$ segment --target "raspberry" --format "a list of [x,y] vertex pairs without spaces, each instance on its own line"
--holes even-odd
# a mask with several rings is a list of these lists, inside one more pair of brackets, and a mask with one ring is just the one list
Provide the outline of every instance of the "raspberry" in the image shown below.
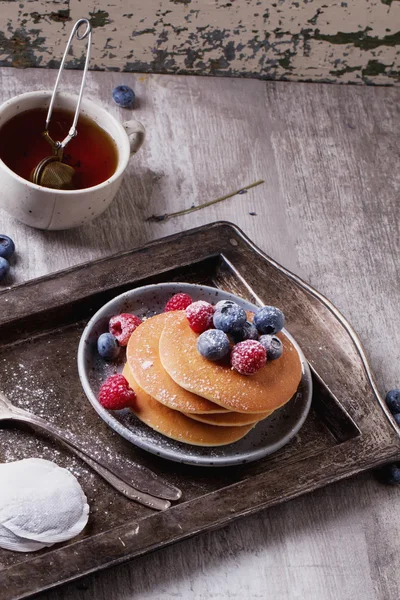
[[189,305],[186,309],[186,315],[190,326],[193,331],[197,333],[201,333],[212,327],[213,323],[213,315],[216,309],[212,305],[207,302],[203,301],[197,301]]
[[102,406],[110,410],[119,410],[131,406],[134,402],[136,398],[135,392],[130,388],[128,382],[124,376],[120,374],[114,374],[107,379],[101,386],[99,394],[99,401]]
[[109,322],[109,330],[112,335],[116,338],[121,346],[126,346],[128,342],[131,335],[135,330],[142,322],[141,319],[134,315],[126,313],[122,313],[122,314],[112,317]]
[[262,344],[255,340],[246,340],[235,345],[232,350],[231,355],[231,365],[236,371],[243,375],[250,375],[261,369],[266,363],[266,351]]
[[165,312],[173,311],[178,310],[185,310],[189,305],[193,303],[192,298],[188,294],[184,293],[178,293],[173,295],[167,303],[165,307]]

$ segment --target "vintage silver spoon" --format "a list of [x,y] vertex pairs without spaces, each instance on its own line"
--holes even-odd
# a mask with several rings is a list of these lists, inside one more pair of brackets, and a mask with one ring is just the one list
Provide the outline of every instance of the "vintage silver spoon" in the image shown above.
[[166,510],[171,504],[169,500],[178,500],[181,496],[181,491],[158,476],[150,470],[131,461],[126,461],[123,469],[114,464],[110,465],[107,461],[91,455],[75,437],[59,428],[53,424],[30,412],[17,407],[10,403],[0,391],[0,421],[5,420],[19,421],[37,426],[48,432],[64,444],[76,455],[85,462],[114,488],[130,499],[157,510]]

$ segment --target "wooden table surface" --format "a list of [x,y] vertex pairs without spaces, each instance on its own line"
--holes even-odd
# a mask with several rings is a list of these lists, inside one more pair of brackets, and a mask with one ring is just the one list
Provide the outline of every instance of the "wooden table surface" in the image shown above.
[[[28,229],[0,210],[0,232],[12,236],[17,246],[11,274],[0,286],[16,284],[38,276],[127,249],[167,235],[221,219],[237,223],[264,252],[305,279],[334,302],[352,324],[362,340],[382,393],[400,384],[399,266],[400,262],[399,201],[400,89],[175,76],[90,73],[85,95],[109,107],[110,112],[124,121],[136,116],[147,127],[147,141],[138,155],[132,160],[119,195],[105,214],[86,227],[57,233]],[[396,600],[400,597],[400,488],[381,485],[371,472],[236,522],[224,529],[192,539],[40,596],[44,600],[219,600],[223,599]],[[52,88],[55,80],[55,71],[0,69],[0,95],[1,101],[28,90]],[[262,178],[264,183],[244,194],[192,214],[157,223],[145,221],[151,215],[180,210],[233,191]],[[138,95],[134,111],[116,108],[111,99],[113,86],[123,83],[131,85]],[[80,72],[67,72],[63,89],[74,92],[79,88]]]

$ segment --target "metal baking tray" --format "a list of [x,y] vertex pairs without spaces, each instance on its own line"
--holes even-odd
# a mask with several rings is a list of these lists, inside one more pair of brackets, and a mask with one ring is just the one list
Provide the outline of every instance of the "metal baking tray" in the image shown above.
[[[0,458],[2,462],[36,456],[53,460],[76,474],[87,496],[91,509],[89,524],[78,538],[34,554],[20,554],[0,549],[0,600],[16,600],[124,561],[204,531],[221,527],[237,518],[290,499],[330,483],[400,457],[400,443],[398,431],[378,392],[362,348],[352,328],[332,304],[304,282],[258,250],[235,225],[219,222],[169,237],[140,248],[31,281],[0,293],[0,387],[15,404],[27,408],[85,439],[91,451],[108,457],[125,456],[147,466],[183,490],[183,498],[166,512],[159,513],[130,501],[116,492],[63,448],[38,431],[4,423],[0,430]],[[84,395],[78,377],[76,357],[80,336],[87,321],[104,303],[122,292],[146,284],[167,281],[182,281],[216,286],[254,302],[279,306],[286,315],[288,329],[299,343],[313,371],[314,387],[311,411],[302,429],[289,444],[274,454],[252,464],[223,468],[204,468],[169,462],[133,446],[113,432],[97,415]]]

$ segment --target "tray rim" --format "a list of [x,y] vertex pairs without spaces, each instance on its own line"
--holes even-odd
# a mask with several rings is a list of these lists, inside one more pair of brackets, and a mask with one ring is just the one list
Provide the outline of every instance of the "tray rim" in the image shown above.
[[[376,432],[343,442],[334,448],[338,457],[343,454],[347,461],[337,467],[335,474],[326,472],[332,447],[297,461],[309,466],[298,487],[289,484],[279,496],[279,490],[282,485],[282,471],[290,470],[290,466],[283,468],[276,467],[225,487],[174,506],[164,513],[153,514],[138,521],[127,522],[118,527],[81,540],[66,547],[57,548],[0,571],[0,600],[15,600],[29,596],[104,568],[121,563],[154,549],[163,547],[201,532],[219,528],[239,517],[253,513],[264,508],[293,498],[302,494],[389,461],[398,459],[400,455],[400,436],[378,390],[359,338],[347,320],[331,302],[311,286],[263,252],[234,224],[222,220],[160,239],[143,246],[85,263],[22,283],[0,292],[0,296],[14,294],[49,280],[59,279],[92,266],[118,259],[193,236],[210,229],[227,228],[233,238],[237,237],[263,260],[268,262],[323,304],[343,326],[354,345],[363,367],[373,394],[382,410],[379,420],[384,427],[384,433],[380,438]],[[53,558],[59,565],[69,555],[73,557],[78,546],[86,550],[95,549],[94,555],[89,557],[93,564],[88,564],[80,571],[61,569],[61,576],[58,580],[48,572],[43,572],[41,583],[30,588],[18,570],[25,568],[41,569]],[[218,509],[222,497],[226,500],[226,495],[234,497],[241,488],[251,482],[256,489],[253,498],[237,506],[234,512]],[[138,548],[134,540],[139,525],[144,532],[165,521],[169,534],[168,538],[156,539]],[[199,261],[213,256],[222,256],[242,282],[241,274],[223,253],[217,243],[216,253],[200,255]],[[24,303],[30,302],[22,297],[20,314],[14,319],[0,318],[0,326],[18,320],[29,314],[39,314],[44,311],[24,312]],[[121,535],[126,542],[123,549],[117,548],[106,538],[115,536],[115,531],[121,531]],[[262,482],[269,483],[268,479],[275,481],[276,490],[274,498],[268,497],[268,490],[263,489]],[[16,594],[3,596],[1,587],[16,590],[17,584],[22,582],[26,586]],[[364,452],[361,460],[354,459],[354,449],[361,445],[371,453],[367,456]],[[95,544],[104,539],[107,550],[99,565],[99,555],[103,556],[100,548]],[[193,511],[201,515],[202,521],[193,525]],[[59,298],[54,298],[53,308],[63,304]],[[177,265],[182,267],[195,263],[191,260]],[[151,271],[151,276],[161,275],[164,271]],[[10,576],[11,588],[7,585],[6,576]],[[196,506],[202,507],[203,512],[194,510]],[[188,512],[192,520],[184,520]],[[254,296],[255,290],[249,287]],[[207,504],[212,498],[211,507]],[[145,278],[138,276],[137,280]]]

